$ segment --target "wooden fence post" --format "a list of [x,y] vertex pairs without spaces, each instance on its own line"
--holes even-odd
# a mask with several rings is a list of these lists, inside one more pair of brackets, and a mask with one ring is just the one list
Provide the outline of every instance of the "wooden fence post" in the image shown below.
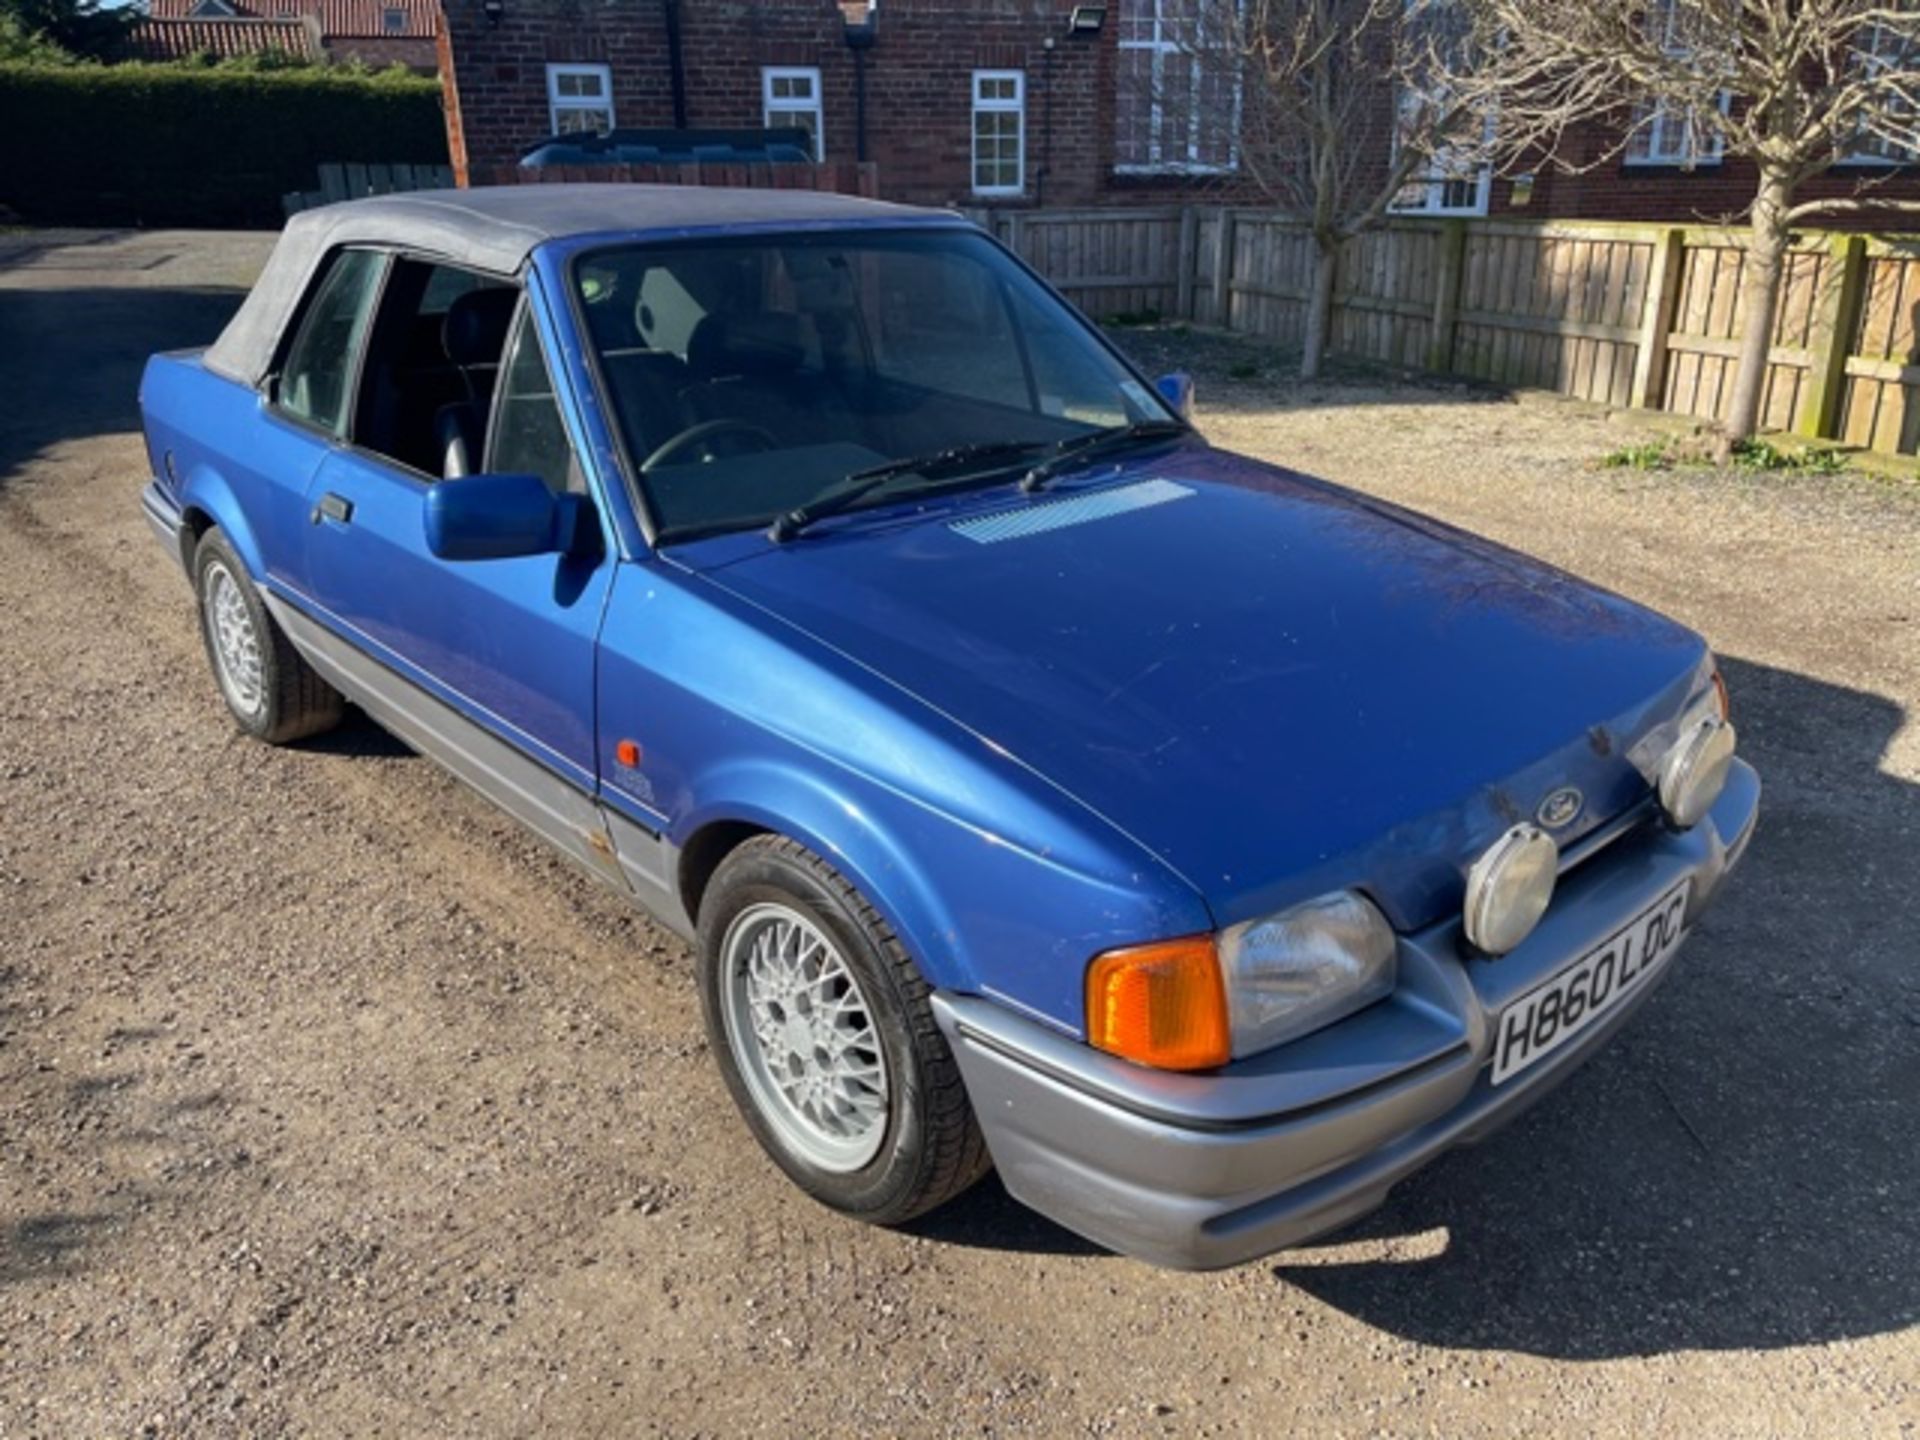
[[1813,439],[1837,439],[1840,435],[1841,410],[1845,392],[1846,363],[1855,338],[1866,279],[1866,243],[1862,236],[1838,234],[1831,237],[1827,275],[1808,341],[1812,355],[1807,394],[1797,426],[1800,434]]
[[1231,329],[1231,287],[1235,248],[1235,217],[1231,206],[1222,205],[1219,209],[1215,237],[1215,250],[1212,280],[1213,292],[1214,324],[1223,329]]
[[1685,231],[1667,228],[1656,238],[1644,305],[1629,403],[1636,408],[1661,408],[1664,399],[1668,339],[1672,331],[1684,272]]
[[1193,294],[1197,259],[1198,213],[1195,205],[1188,203],[1181,206],[1175,280],[1176,292],[1175,310],[1177,318],[1183,321],[1193,321]]
[[1015,211],[1007,216],[1007,227],[1005,241],[1014,254],[1031,264],[1035,263],[1026,254],[1025,247],[1026,225],[1025,216],[1021,212]]
[[1442,221],[1431,339],[1425,356],[1425,368],[1437,372],[1451,372],[1469,228],[1464,220]]

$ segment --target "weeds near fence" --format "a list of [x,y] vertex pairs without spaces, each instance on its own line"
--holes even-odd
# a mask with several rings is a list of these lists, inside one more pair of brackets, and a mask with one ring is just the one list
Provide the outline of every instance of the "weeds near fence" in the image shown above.
[[1843,473],[1848,467],[1845,457],[1832,447],[1812,447],[1784,450],[1763,439],[1755,438],[1736,444],[1732,449],[1731,462],[1741,470],[1829,475]]
[[1660,439],[1619,448],[1604,455],[1599,462],[1601,468],[1649,471],[1672,469],[1676,462],[1670,439]]
[[[1846,454],[1831,446],[1781,447],[1765,439],[1755,438],[1733,445],[1725,458],[1729,467],[1744,472],[1793,473],[1808,475],[1839,475],[1850,469]],[[1671,437],[1663,437],[1609,451],[1597,462],[1601,468],[1646,471],[1664,471],[1680,466],[1707,466],[1716,463],[1712,450],[1699,443],[1690,443]]]

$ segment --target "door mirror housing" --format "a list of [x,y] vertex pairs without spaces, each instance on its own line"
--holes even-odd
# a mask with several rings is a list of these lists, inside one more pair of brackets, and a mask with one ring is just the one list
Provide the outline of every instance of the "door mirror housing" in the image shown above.
[[1194,383],[1190,372],[1180,371],[1160,376],[1155,382],[1155,388],[1160,396],[1182,420],[1190,420],[1194,391]]
[[573,552],[581,523],[583,497],[554,494],[537,475],[486,473],[438,481],[427,489],[424,504],[425,535],[430,552],[441,560],[466,561]]

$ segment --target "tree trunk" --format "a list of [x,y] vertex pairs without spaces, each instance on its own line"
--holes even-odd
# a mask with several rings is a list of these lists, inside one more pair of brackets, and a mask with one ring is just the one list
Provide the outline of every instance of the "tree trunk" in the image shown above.
[[1751,439],[1758,426],[1788,241],[1786,214],[1790,201],[1790,189],[1783,176],[1764,172],[1761,185],[1752,208],[1749,244],[1742,277],[1743,323],[1725,433],[1729,444]]
[[1332,306],[1339,242],[1337,237],[1316,235],[1314,272],[1308,302],[1299,374],[1302,380],[1310,381],[1318,378],[1330,335]]

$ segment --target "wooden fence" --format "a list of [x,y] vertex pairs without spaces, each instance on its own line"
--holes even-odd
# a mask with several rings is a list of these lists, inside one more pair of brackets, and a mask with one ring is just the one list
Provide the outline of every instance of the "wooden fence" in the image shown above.
[[[1745,253],[1737,234],[1717,229],[1609,224],[1407,219],[1359,237],[1339,257],[1330,339],[1335,354],[1557,392],[1614,405],[1651,407],[1711,419],[1725,418],[1744,313],[1740,294]],[[1302,339],[1314,252],[1304,228],[1263,212],[1190,206],[1078,211],[1001,212],[976,216],[1095,318],[1154,315],[1227,328],[1287,345]],[[1920,444],[1920,240],[1822,233],[1802,237],[1790,254],[1772,345],[1762,416],[1763,427],[1911,455]]]
[[348,199],[425,189],[452,187],[455,182],[453,169],[446,165],[429,165],[336,163],[317,166],[319,190],[289,192],[282,197],[283,210],[289,216],[300,211]]

